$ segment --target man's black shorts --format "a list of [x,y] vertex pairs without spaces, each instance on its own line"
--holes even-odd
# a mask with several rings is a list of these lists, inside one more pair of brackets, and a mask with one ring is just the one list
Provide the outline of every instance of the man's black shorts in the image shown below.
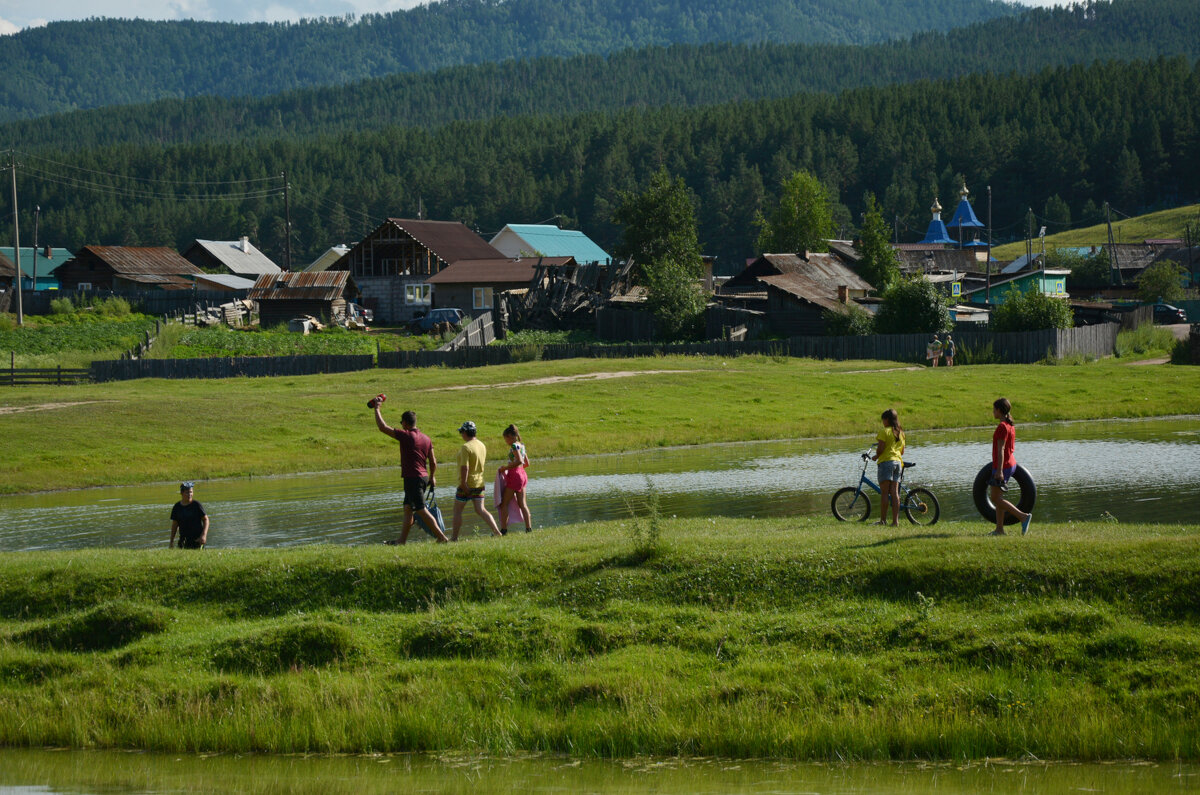
[[404,489],[404,499],[403,504],[410,506],[414,511],[418,512],[426,508],[425,497],[425,492],[428,482],[425,478],[415,477],[403,477]]

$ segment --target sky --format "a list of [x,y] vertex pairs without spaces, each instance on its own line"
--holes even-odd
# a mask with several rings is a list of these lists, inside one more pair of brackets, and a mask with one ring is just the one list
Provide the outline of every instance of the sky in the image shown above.
[[[212,21],[271,22],[321,16],[338,17],[350,14],[384,13],[409,8],[420,4],[421,0],[41,0],[35,3],[28,0],[0,0],[0,35],[12,34],[23,28],[44,25],[49,21],[72,20],[100,17],[155,19],[192,19]],[[1024,4],[1041,6],[1061,4],[1061,0],[1022,0]]]

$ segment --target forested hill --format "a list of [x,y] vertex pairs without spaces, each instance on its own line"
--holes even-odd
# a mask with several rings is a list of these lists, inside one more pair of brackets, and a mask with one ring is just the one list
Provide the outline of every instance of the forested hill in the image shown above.
[[1089,222],[1105,200],[1129,215],[1150,204],[1195,202],[1200,186],[1200,66],[1182,58],[1049,69],[1032,76],[973,75],[962,78],[697,108],[632,109],[616,113],[506,118],[454,123],[434,129],[399,127],[286,141],[265,139],[219,144],[117,146],[59,153],[19,151],[16,164],[22,231],[33,228],[32,208],[40,205],[40,240],[73,249],[85,244],[184,245],[195,238],[234,239],[246,233],[270,255],[282,257],[284,202],[277,175],[289,171],[295,259],[302,262],[333,244],[356,240],[386,216],[412,216],[421,205],[430,218],[461,220],[487,234],[507,223],[535,222],[561,213],[604,246],[616,244],[620,232],[610,216],[623,191],[639,190],[660,166],[683,178],[697,197],[700,240],[727,268],[754,253],[754,213],[773,199],[782,178],[801,167],[814,173],[841,196],[843,221],[859,218],[865,190],[879,195],[887,218],[900,215],[910,227],[905,239],[921,236],[934,195],[948,202],[964,180],[978,195],[992,186],[998,240],[1018,237],[1030,206],[1041,215],[1054,196],[1057,219]]
[[907,40],[861,47],[848,45],[720,44],[642,48],[613,54],[515,61],[380,78],[342,87],[299,90],[268,98],[162,100],[148,105],[111,107],[0,125],[0,146],[71,148],[124,143],[176,143],[238,140],[263,136],[297,138],[346,130],[378,129],[393,125],[432,127],[449,122],[498,116],[606,111],[628,107],[675,105],[689,106],[787,96],[802,91],[827,91],[981,72],[1031,72],[1044,67],[1113,59],[1127,60],[1172,55],[1200,58],[1200,3],[1195,0],[1119,0],[1085,6],[1033,10],[1020,17],[995,20],[946,33],[924,33]]
[[184,21],[94,20],[56,23],[0,38],[0,121],[74,109],[141,102],[165,97],[268,95],[299,87],[340,84],[400,72],[421,72],[447,66],[534,57],[602,53],[657,44],[724,42],[878,42],[925,30],[943,30],[1018,12],[1017,6],[995,0],[656,0],[444,0],[408,10],[354,20],[325,19],[294,24],[233,24]]

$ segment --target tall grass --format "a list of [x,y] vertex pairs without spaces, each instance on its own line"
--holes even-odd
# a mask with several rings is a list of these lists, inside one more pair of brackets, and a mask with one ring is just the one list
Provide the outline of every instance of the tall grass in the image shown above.
[[[349,752],[399,750],[550,751],[607,757],[664,754],[821,759],[961,759],[986,757],[1199,759],[1200,695],[1200,526],[1039,525],[1036,536],[984,539],[981,525],[948,525],[932,535],[850,527],[827,520],[660,520],[659,552],[642,558],[617,522],[445,547],[288,549],[266,551],[21,553],[0,559],[0,745],[129,747],[179,751]],[[66,652],[30,638],[122,619],[144,628],[109,646]],[[97,616],[93,603],[116,600],[120,606]]]
[[1172,330],[1151,324],[1145,323],[1132,330],[1123,330],[1118,333],[1115,348],[1116,355],[1120,358],[1127,358],[1135,356],[1146,357],[1155,355],[1160,356],[1170,356],[1177,343]]

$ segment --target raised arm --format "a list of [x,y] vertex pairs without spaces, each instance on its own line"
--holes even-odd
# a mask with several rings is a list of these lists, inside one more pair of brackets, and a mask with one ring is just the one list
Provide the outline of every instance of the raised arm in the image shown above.
[[382,417],[380,406],[377,404],[374,409],[376,423],[379,431],[391,437],[395,438],[395,432],[393,428],[386,423]]

